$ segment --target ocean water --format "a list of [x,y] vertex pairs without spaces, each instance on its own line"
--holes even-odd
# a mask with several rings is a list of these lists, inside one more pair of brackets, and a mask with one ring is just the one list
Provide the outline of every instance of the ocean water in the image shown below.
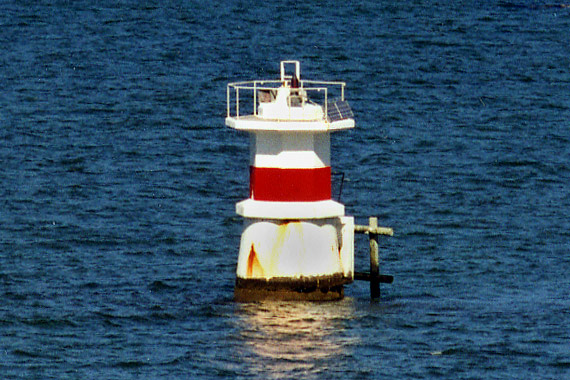
[[[428,1],[424,0],[332,2],[180,1],[7,1],[0,3],[0,377],[4,379],[212,379],[235,378],[286,379],[561,379],[570,377],[570,129],[570,9],[534,1]],[[344,301],[329,303],[235,303],[232,299],[241,224],[233,205],[248,195],[248,137],[224,126],[226,85],[230,81],[277,78],[281,59],[300,59],[303,79],[347,81],[347,97],[355,113],[356,129],[333,134],[333,171],[345,173],[342,202],[361,225],[372,215],[396,231],[394,237],[380,240],[381,272],[395,276],[394,284],[381,286],[381,300],[370,301],[367,282],[348,285]],[[357,237],[357,270],[367,268],[367,240]]]

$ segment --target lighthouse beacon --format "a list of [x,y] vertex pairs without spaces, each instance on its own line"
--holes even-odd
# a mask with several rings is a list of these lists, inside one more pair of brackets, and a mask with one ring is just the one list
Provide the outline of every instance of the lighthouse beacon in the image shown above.
[[280,67],[280,80],[259,80],[229,84],[227,88],[227,112],[226,125],[236,130],[248,132],[250,136],[249,183],[249,198],[237,203],[235,212],[245,218],[238,257],[235,299],[241,301],[268,299],[293,300],[331,300],[343,298],[343,286],[354,280],[354,218],[345,214],[344,205],[332,199],[330,143],[330,132],[354,128],[354,119],[349,106],[344,97],[345,82],[310,81],[301,79],[299,61],[282,61]]

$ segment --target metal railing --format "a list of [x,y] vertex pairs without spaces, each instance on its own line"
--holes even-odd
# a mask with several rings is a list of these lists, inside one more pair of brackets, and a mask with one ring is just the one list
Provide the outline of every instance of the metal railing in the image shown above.
[[[251,115],[258,116],[257,107],[257,99],[258,91],[275,91],[284,83],[279,80],[256,80],[254,81],[235,82],[227,84],[227,117],[240,117],[240,91],[245,92],[252,91],[253,109],[253,113],[246,116]],[[307,98],[311,100],[310,93],[324,93],[324,98],[323,105],[316,101],[324,110],[324,118],[326,121],[329,93],[329,87],[336,88],[336,91],[340,91],[341,100],[344,101],[344,89],[347,83],[338,81],[324,81],[300,80],[298,90],[302,90],[307,94]],[[235,100],[235,113],[232,115],[232,100]],[[310,87],[305,87],[306,84]],[[232,92],[235,95],[232,97]]]

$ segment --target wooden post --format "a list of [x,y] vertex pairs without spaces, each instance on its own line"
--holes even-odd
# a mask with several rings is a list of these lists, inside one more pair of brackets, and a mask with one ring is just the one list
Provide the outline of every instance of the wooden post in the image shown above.
[[369,217],[369,224],[370,230],[369,234],[370,254],[370,291],[372,299],[376,299],[380,297],[379,278],[379,259],[378,236],[376,230],[378,226],[378,219],[375,217]]
[[378,221],[376,217],[369,217],[369,226],[363,225],[355,225],[354,227],[355,233],[369,234],[370,256],[370,273],[358,272],[354,272],[354,279],[357,280],[369,281],[370,285],[371,299],[378,299],[380,296],[380,292],[379,283],[392,283],[394,279],[393,276],[387,275],[381,275],[379,272],[379,255],[378,236],[381,235],[393,236],[393,229],[386,227],[378,227]]

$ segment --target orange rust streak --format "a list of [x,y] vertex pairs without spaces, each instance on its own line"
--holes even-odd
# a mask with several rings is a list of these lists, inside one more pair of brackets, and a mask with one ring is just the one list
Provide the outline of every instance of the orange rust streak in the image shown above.
[[263,276],[263,270],[259,261],[256,254],[255,249],[253,243],[248,257],[247,264],[247,269],[246,273],[247,277],[253,277],[254,275],[259,276]]
[[[289,219],[281,221],[277,226],[274,239],[270,249],[265,253],[264,260],[265,268],[260,268],[262,275],[267,275],[271,278],[271,275],[278,275],[284,267],[288,267],[294,263],[285,263],[282,261],[284,256],[287,257],[292,253],[290,243],[291,245],[290,236],[294,228],[294,236],[301,235],[300,228],[302,223],[297,219]],[[294,246],[298,249],[298,243]]]

